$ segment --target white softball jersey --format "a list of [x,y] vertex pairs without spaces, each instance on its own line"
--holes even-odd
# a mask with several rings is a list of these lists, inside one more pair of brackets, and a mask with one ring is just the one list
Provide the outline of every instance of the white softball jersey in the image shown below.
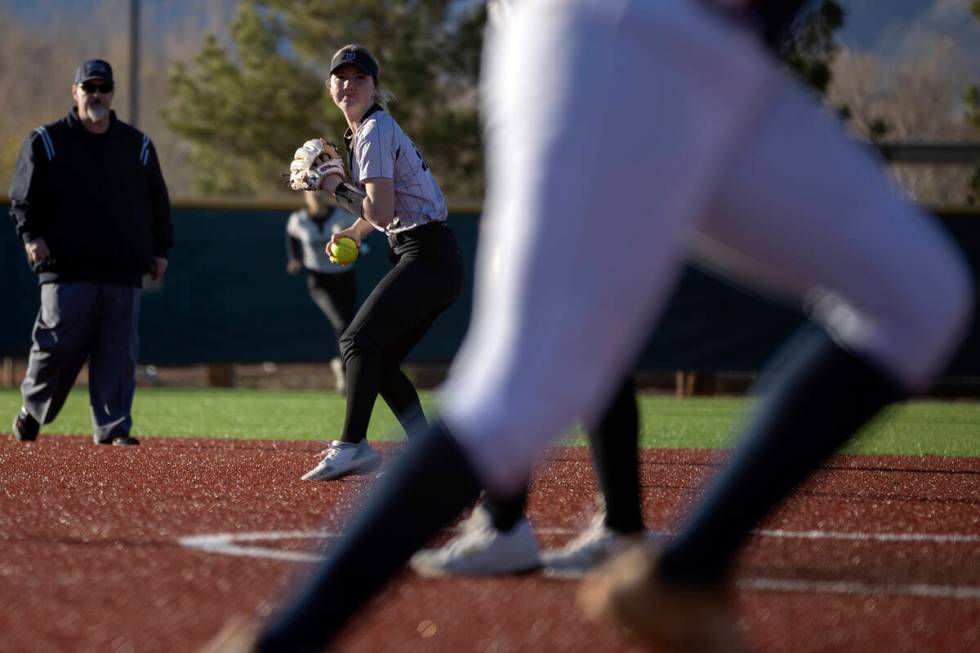
[[807,308],[840,344],[872,361],[912,391],[921,390],[950,358],[969,317],[972,293],[966,268],[939,227],[899,197],[869,153],[847,139],[840,124],[788,78],[755,37],[691,0],[527,0],[515,4],[509,24],[490,39],[481,83],[487,146],[488,189],[477,264],[473,320],[441,394],[442,417],[489,488],[508,493],[524,486],[532,463],[547,443],[579,418],[592,422],[647,339],[692,251],[734,278]]
[[448,210],[444,197],[421,153],[392,117],[385,111],[379,108],[368,113],[352,137],[349,146],[351,157],[350,165],[352,178],[360,184],[372,178],[389,178],[393,180],[395,200],[395,220],[383,231],[390,233],[405,231],[430,222],[442,222],[448,218]]
[[299,241],[303,265],[307,269],[322,273],[336,273],[349,271],[351,266],[343,266],[330,261],[325,249],[333,234],[349,227],[355,222],[355,217],[341,209],[334,207],[326,219],[321,222],[314,220],[307,209],[302,209],[292,213],[288,219],[286,229],[289,236]]

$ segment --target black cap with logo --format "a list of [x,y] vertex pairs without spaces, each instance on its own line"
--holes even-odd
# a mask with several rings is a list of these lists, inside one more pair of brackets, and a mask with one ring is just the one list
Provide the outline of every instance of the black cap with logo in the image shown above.
[[84,62],[77,68],[75,76],[75,85],[80,84],[93,79],[99,79],[111,82],[113,81],[113,74],[112,69],[109,63],[100,59],[92,59]]
[[330,68],[330,74],[332,74],[340,67],[346,64],[353,64],[372,77],[377,80],[379,72],[379,66],[375,58],[367,48],[359,45],[348,45],[339,50],[331,61]]

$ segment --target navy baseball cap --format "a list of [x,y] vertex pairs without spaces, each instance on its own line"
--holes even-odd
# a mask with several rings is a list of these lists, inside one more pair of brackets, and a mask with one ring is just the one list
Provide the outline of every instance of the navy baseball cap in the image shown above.
[[111,65],[106,61],[99,59],[92,59],[84,62],[77,68],[75,76],[75,85],[80,84],[90,80],[97,79],[105,80],[111,82],[113,81],[113,75]]
[[336,53],[331,61],[330,68],[330,74],[332,74],[340,67],[346,64],[353,64],[359,68],[364,72],[377,80],[379,72],[379,66],[377,61],[368,49],[362,46],[351,44],[343,47]]

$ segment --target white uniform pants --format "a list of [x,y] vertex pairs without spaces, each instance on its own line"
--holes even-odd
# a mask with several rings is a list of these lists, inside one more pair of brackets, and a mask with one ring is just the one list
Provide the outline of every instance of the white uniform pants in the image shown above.
[[691,0],[528,0],[517,5],[511,24],[489,41],[483,88],[488,141],[489,192],[478,258],[473,323],[443,391],[442,416],[490,488],[506,492],[520,487],[538,453],[578,417],[590,420],[605,403],[612,383],[638,354],[673,287],[683,263],[693,251],[733,277],[807,307],[841,344],[868,358],[912,391],[922,389],[941,369],[959,341],[970,311],[971,288],[966,270],[945,236],[925,217],[899,199],[873,158],[847,139],[838,123],[790,81],[754,40]]

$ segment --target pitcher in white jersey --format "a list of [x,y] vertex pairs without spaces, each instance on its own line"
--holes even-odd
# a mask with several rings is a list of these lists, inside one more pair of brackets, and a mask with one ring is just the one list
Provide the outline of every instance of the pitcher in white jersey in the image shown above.
[[[380,394],[410,436],[425,429],[426,422],[416,389],[399,367],[409,352],[423,337],[437,316],[458,298],[463,282],[463,265],[456,238],[446,223],[448,211],[442,192],[419,150],[385,109],[388,96],[379,86],[380,65],[371,52],[363,46],[352,44],[339,49],[332,58],[328,87],[333,100],[349,124],[345,137],[351,182],[364,194],[358,218],[351,227],[334,233],[327,247],[341,238],[351,238],[360,246],[362,239],[377,229],[387,235],[394,267],[375,287],[339,340],[346,371],[347,407],[342,433],[328,445],[320,462],[302,478],[306,480],[327,480],[373,471],[381,464],[381,456],[366,440],[368,426],[376,398]],[[333,193],[343,180],[335,174],[324,179],[322,188]]]

